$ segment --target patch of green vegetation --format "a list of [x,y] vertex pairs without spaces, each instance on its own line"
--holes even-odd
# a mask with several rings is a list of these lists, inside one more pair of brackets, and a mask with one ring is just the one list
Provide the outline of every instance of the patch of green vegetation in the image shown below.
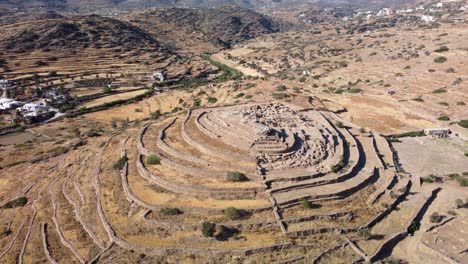
[[220,69],[222,72],[223,70],[223,75],[222,75],[218,77],[213,81],[217,82],[224,82],[228,80],[236,80],[240,78],[243,74],[239,71],[219,62],[215,61],[211,58],[209,54],[201,54],[200,57],[205,60],[209,62],[213,65]]
[[3,209],[10,209],[18,207],[21,207],[27,204],[28,200],[26,197],[20,197],[18,198],[8,202],[2,206],[0,208]]
[[439,214],[438,212],[435,212],[431,214],[430,218],[430,222],[435,223],[439,223],[443,220],[444,216]]
[[447,90],[443,88],[440,88],[433,90],[434,91],[431,93],[436,94],[446,93],[447,91]]
[[301,199],[300,203],[301,203],[302,206],[306,209],[311,209],[313,206],[312,202],[309,202],[311,201],[305,199]]
[[425,136],[425,134],[423,130],[419,131],[415,131],[399,134],[391,135],[390,138],[397,138],[414,137],[421,137]]
[[160,213],[160,214],[168,216],[172,216],[179,215],[183,214],[183,210],[182,212],[179,208],[163,208],[159,211]]
[[207,100],[208,103],[213,104],[217,102],[218,101],[217,98],[212,97],[208,97]]
[[103,86],[102,91],[104,94],[108,94],[112,92],[113,91],[112,88],[106,85],[107,86]]
[[361,93],[363,90],[359,88],[352,88],[354,89],[350,89],[349,92],[350,93]]
[[337,94],[343,94],[344,92],[345,91],[341,88],[339,88],[335,90],[334,93]]
[[435,58],[434,61],[436,63],[443,63],[447,61],[447,58],[442,56]]
[[202,232],[203,236],[208,237],[212,237],[214,234],[216,230],[216,224],[209,222],[203,222],[202,225]]
[[364,229],[360,229],[358,233],[360,237],[366,240],[369,240],[370,239],[372,235],[369,228],[362,228]]
[[341,121],[337,121],[335,124],[335,126],[337,126],[339,128],[343,128],[344,126],[344,125]]
[[418,102],[424,102],[424,98],[423,100],[422,97],[416,97],[418,98],[414,98],[411,100]]
[[236,95],[235,98],[240,98],[246,95],[244,94],[246,93],[240,93]]
[[128,159],[126,155],[122,157],[117,161],[113,164],[113,169],[116,170],[121,170],[123,169],[125,165],[128,160]]
[[345,160],[344,162],[344,157],[342,156],[339,162],[336,164],[332,166],[331,165],[331,170],[333,173],[337,173],[343,169],[346,165]]
[[160,165],[161,163],[160,157],[155,154],[152,154],[148,156],[146,162],[150,165]]
[[443,181],[442,177],[431,174],[429,176],[425,177],[421,177],[420,179],[422,183],[442,183]]
[[409,225],[407,232],[408,230],[408,233],[413,235],[413,234],[419,230],[421,225],[420,222],[414,221],[413,221],[410,226]]
[[238,219],[242,217],[242,212],[234,207],[229,207],[224,210],[224,214],[227,219],[233,220]]
[[464,106],[467,104],[465,102],[461,101],[460,101],[455,104],[458,106]]
[[437,104],[445,106],[449,106],[450,105],[446,102],[440,102]]
[[442,121],[450,121],[450,118],[447,116],[445,115],[443,115],[439,117],[438,116],[437,120]]
[[449,48],[446,46],[442,46],[434,50],[434,52],[440,53],[444,52],[449,51]]
[[227,175],[227,180],[233,182],[242,182],[249,181],[249,179],[243,173],[239,172],[228,172]]
[[458,122],[458,125],[464,128],[468,129],[468,120],[462,120]]

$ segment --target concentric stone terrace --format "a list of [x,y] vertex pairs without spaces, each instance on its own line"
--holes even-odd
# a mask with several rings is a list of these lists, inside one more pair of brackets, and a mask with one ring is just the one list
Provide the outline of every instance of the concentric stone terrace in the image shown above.
[[[393,240],[399,232],[405,231],[419,209],[393,211],[394,207],[401,206],[411,187],[408,177],[397,175],[389,165],[392,161],[392,153],[386,140],[372,133],[360,131],[329,112],[301,109],[295,106],[274,102],[203,109],[195,109],[172,115],[92,141],[86,145],[50,161],[48,172],[35,180],[33,187],[17,188],[25,190],[30,203],[20,211],[26,218],[16,217],[10,221],[12,240],[0,240],[4,248],[2,257],[7,260],[23,259],[30,260],[38,257],[14,241],[42,243],[47,260],[68,263],[118,259],[124,262],[133,262],[133,254],[142,254],[155,260],[168,258],[177,263],[189,257],[199,262],[224,263],[237,256],[244,261],[289,262],[299,261],[335,263],[339,256],[341,262],[350,263],[357,260],[371,260],[380,253],[382,245]],[[362,230],[379,234],[380,240],[363,239]],[[25,177],[32,177],[37,169],[29,169]],[[5,172],[13,174],[17,167],[12,167]],[[391,229],[387,228],[388,221],[392,221]],[[10,213],[2,213],[0,217],[7,217]]]

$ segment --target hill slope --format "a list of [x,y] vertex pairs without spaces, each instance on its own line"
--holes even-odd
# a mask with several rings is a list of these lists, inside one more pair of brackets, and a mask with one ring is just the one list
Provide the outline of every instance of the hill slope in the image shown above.
[[176,8],[156,10],[155,11],[132,14],[126,17],[129,21],[151,33],[160,41],[172,46],[192,49],[199,45],[203,45],[205,49],[207,43],[214,48],[219,47],[227,48],[241,41],[262,35],[277,32],[290,26],[254,11],[233,6],[225,6],[218,9],[186,9]]
[[59,17],[53,19],[37,20],[33,20],[6,25],[0,28],[1,37],[0,40],[0,49],[13,50],[32,51],[38,49],[71,49],[92,47],[96,48],[133,47],[136,45],[146,45],[159,46],[159,43],[149,34],[137,27],[129,23],[109,18],[92,15],[93,16]]

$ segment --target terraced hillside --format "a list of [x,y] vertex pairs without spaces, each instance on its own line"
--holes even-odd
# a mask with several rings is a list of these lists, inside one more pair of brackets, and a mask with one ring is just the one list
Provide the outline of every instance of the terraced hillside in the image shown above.
[[[395,172],[391,165],[392,155],[387,141],[375,134],[360,131],[330,113],[302,109],[296,106],[277,102],[266,102],[241,105],[190,110],[184,114],[176,114],[132,128],[115,132],[96,139],[89,138],[85,146],[75,148],[39,164],[24,163],[3,169],[4,175],[14,175],[14,171],[24,171],[21,179],[5,178],[0,196],[6,201],[27,200],[3,206],[0,218],[7,226],[8,234],[1,239],[2,257],[7,262],[29,262],[34,259],[52,262],[83,263],[98,260],[105,263],[110,260],[129,261],[136,258],[182,260],[190,257],[197,260],[226,261],[235,255],[247,262],[263,259],[271,261],[306,260],[315,262],[339,256],[347,262],[377,258],[382,250],[378,248],[400,232],[405,232],[429,196],[420,195],[419,201],[412,205],[414,213],[408,215],[390,230],[380,231],[378,241],[366,235],[396,214],[393,209],[398,206],[406,209],[404,199],[412,190],[412,178]],[[282,250],[280,255],[274,254],[278,249]]]

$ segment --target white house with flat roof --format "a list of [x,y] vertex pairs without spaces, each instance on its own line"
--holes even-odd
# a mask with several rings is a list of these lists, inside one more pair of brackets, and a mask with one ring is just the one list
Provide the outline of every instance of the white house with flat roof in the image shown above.
[[0,110],[5,110],[20,106],[21,104],[21,103],[12,99],[1,97],[0,98]]

